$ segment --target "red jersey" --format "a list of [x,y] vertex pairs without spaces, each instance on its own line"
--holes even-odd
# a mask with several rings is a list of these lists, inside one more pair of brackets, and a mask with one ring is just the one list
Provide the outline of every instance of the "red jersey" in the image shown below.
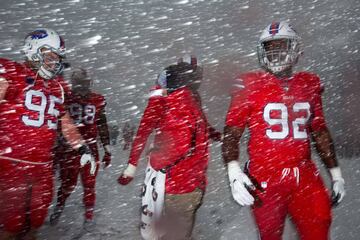
[[99,120],[101,112],[104,111],[106,104],[105,99],[102,95],[92,92],[86,96],[82,96],[74,94],[70,94],[66,100],[65,104],[72,118],[83,138],[89,145],[96,145],[97,138],[98,134],[98,130],[97,123]]
[[0,78],[5,78],[9,85],[5,95],[4,101],[0,103],[0,157],[6,157],[18,159],[36,163],[43,163],[51,161],[51,149],[54,143],[57,131],[58,119],[62,117],[66,111],[64,105],[64,97],[65,91],[61,83],[64,80],[60,77],[49,80],[45,80],[40,77],[32,70],[26,66],[6,59],[0,59]]
[[241,128],[248,127],[250,132],[250,138],[248,146],[248,150],[250,159],[250,171],[254,171],[262,169],[268,169],[290,167],[294,167],[311,158],[310,137],[311,131],[318,131],[326,127],[322,109],[321,93],[322,89],[320,82],[319,77],[311,73],[305,72],[300,72],[293,75],[294,76],[286,81],[277,79],[275,76],[269,73],[257,72],[252,72],[240,76],[236,81],[236,90],[233,92],[231,104],[227,114],[226,125],[233,126]]
[[168,95],[163,95],[163,90],[158,85],[151,91],[149,101],[142,118],[130,153],[129,163],[136,165],[145,146],[148,136],[155,130],[154,148],[150,151],[150,161],[151,165],[155,170],[166,169],[167,175],[165,186],[166,193],[178,194],[194,191],[197,187],[204,188],[206,184],[206,171],[208,163],[208,137],[207,122],[203,116],[202,111],[192,93],[190,89],[184,88],[179,89]]

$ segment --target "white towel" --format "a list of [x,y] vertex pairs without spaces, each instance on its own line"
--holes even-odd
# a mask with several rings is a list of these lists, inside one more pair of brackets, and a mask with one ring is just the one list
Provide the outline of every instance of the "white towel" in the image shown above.
[[140,227],[142,238],[146,240],[156,240],[160,239],[161,235],[157,230],[155,224],[161,217],[164,203],[166,173],[159,171],[154,170],[149,163],[147,168],[143,187],[142,192],[142,198],[141,221],[141,227]]

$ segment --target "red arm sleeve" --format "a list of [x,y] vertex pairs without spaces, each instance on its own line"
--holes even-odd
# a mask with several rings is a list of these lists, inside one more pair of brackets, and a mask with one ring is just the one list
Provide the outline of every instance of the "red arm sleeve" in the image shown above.
[[[17,63],[6,59],[1,59],[0,57],[0,78],[3,82],[4,91],[0,94],[2,94],[2,100],[6,100],[6,101],[10,100],[15,99],[18,94],[21,93],[22,90],[25,86],[25,79],[23,79],[16,76],[22,74],[23,70],[23,69],[20,64]],[[23,80],[23,82],[18,80]]]
[[226,123],[224,123],[228,126],[232,126],[240,128],[245,128],[247,123],[247,121],[250,111],[250,106],[248,96],[248,90],[245,84],[243,79],[239,78],[235,80],[234,89],[232,92],[232,96],[230,105],[226,118]]
[[158,122],[160,119],[163,112],[163,101],[162,97],[151,97],[145,110],[140,123],[136,136],[133,142],[128,163],[137,166],[138,161],[144,148],[146,144],[147,139],[152,132],[156,127]]

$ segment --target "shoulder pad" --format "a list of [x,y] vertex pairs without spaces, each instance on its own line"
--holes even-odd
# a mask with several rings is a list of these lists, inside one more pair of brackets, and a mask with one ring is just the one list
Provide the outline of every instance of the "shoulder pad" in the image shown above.
[[249,73],[240,74],[234,81],[232,87],[232,92],[241,91],[241,90],[249,88],[249,86],[253,85],[255,82],[259,81],[264,74],[263,72],[247,72]]
[[317,74],[310,72],[300,72],[296,74],[303,79],[315,89],[317,90],[315,91],[322,92],[323,90],[323,84],[321,82],[320,78]]
[[105,97],[102,95],[98,93],[93,92],[91,97],[95,98],[96,99],[101,103],[103,103],[101,104],[105,103]]
[[2,58],[0,58],[0,74],[4,74],[15,71],[17,69],[21,67],[22,65],[14,61]]
[[90,96],[90,97],[100,99],[104,98],[102,95],[96,92],[91,91]]
[[303,78],[307,79],[308,80],[319,78],[317,74],[310,72],[302,71],[304,72],[298,72],[297,75],[302,77]]

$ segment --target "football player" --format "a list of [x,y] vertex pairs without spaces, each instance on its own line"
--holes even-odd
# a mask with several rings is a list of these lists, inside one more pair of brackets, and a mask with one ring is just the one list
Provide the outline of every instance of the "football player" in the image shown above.
[[65,108],[64,103],[64,97],[66,90],[63,80],[58,74],[62,71],[63,66],[62,62],[65,55],[65,47],[63,39],[52,29],[42,28],[34,31],[26,36],[23,52],[25,57],[25,63],[19,63],[5,59],[0,59],[0,204],[0,239],[18,239],[25,235],[31,239],[36,239],[36,231],[44,222],[53,194],[53,176],[51,151],[57,132],[58,120],[61,119],[63,134],[73,149],[80,154],[79,165],[84,166],[87,162],[92,164],[85,167],[94,175],[95,170],[95,162],[91,156],[90,149],[82,139]]
[[[105,109],[106,104],[105,99],[102,95],[96,93],[91,90],[92,82],[85,69],[74,69],[71,75],[72,91],[66,102],[66,106],[72,119],[78,128],[83,138],[90,148],[95,158],[97,165],[99,164],[99,157],[97,145],[97,138],[99,135],[105,153],[102,160],[105,169],[111,163],[110,141]],[[65,205],[66,200],[70,195],[76,186],[78,177],[79,173],[80,174],[84,190],[83,201],[85,208],[85,216],[84,227],[87,228],[94,225],[95,187],[95,183],[98,167],[94,175],[89,174],[86,168],[80,168],[79,161],[80,156],[78,152],[71,149],[66,142],[60,142],[55,148],[55,155],[60,167],[60,175],[61,185],[58,190],[57,203],[53,213],[50,218],[50,223],[53,225],[57,224]]]
[[[323,90],[319,77],[313,73],[304,71],[295,73],[293,69],[302,51],[300,38],[294,29],[286,22],[273,22],[262,32],[258,47],[258,57],[260,64],[265,71],[250,72],[240,75],[236,80],[235,87],[226,119],[226,125],[224,129],[223,157],[227,166],[232,195],[236,202],[243,206],[252,205],[252,209],[260,234],[260,238],[266,240],[273,240],[282,239],[285,219],[288,214],[294,223],[302,240],[308,240],[312,239],[325,240],[329,238],[329,229],[331,222],[331,204],[336,205],[340,203],[345,195],[344,182],[335,154],[332,138],[326,125],[322,107],[321,94]],[[317,168],[311,159],[311,142],[314,142],[319,155],[329,171],[332,181],[332,200],[330,198]],[[248,174],[243,172],[238,161],[239,153],[238,142],[247,126],[251,135],[248,145],[249,159],[246,170]]]

